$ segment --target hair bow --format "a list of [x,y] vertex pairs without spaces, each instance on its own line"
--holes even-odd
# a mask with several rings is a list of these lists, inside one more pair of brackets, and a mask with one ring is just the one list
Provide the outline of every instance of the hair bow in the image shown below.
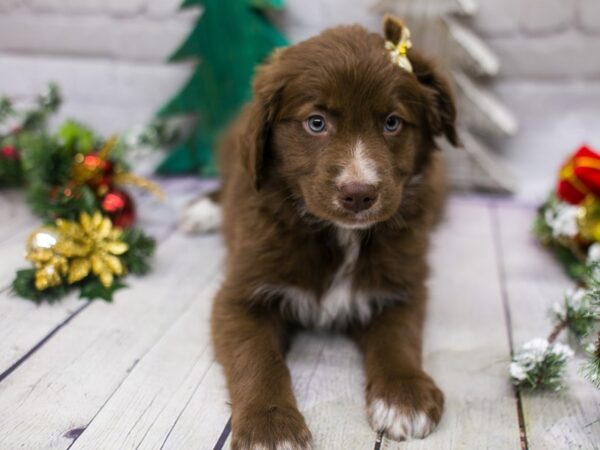
[[393,63],[396,64],[405,70],[412,73],[413,69],[412,65],[407,56],[408,49],[412,48],[411,34],[409,29],[404,24],[401,30],[399,42],[396,44],[389,40],[385,41],[385,48],[389,51]]

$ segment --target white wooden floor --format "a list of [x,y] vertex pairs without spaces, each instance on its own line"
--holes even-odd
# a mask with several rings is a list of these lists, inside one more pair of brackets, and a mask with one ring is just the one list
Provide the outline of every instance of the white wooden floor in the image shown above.
[[[163,206],[141,197],[141,224],[160,239],[152,275],[128,280],[130,288],[119,292],[114,303],[79,301],[74,295],[55,305],[38,305],[10,296],[7,288],[16,268],[25,266],[22,256],[24,239],[37,222],[28,212],[19,193],[0,193],[0,370],[0,449],[217,449],[229,447],[228,407],[221,369],[213,360],[207,330],[211,300],[219,282],[223,250],[218,237],[187,237],[174,230],[174,211],[189,193],[189,185],[173,183],[169,187],[171,202]],[[432,254],[431,300],[426,331],[426,367],[447,395],[447,409],[438,430],[425,440],[399,444],[385,439],[380,443],[366,421],[360,356],[350,342],[341,336],[307,333],[299,336],[289,356],[296,394],[314,436],[316,450],[429,449],[591,449],[600,446],[600,395],[572,369],[569,392],[517,396],[506,378],[511,346],[548,331],[547,309],[571,284],[551,258],[529,235],[534,208],[484,197],[453,197],[445,221],[436,233]]]

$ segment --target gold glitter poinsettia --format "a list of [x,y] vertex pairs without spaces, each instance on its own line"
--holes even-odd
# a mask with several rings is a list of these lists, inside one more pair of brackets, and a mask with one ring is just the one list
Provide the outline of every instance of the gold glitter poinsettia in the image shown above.
[[121,240],[122,231],[113,227],[109,218],[105,217],[98,211],[91,215],[82,212],[79,222],[57,219],[55,227],[44,227],[32,234],[28,240],[27,253],[26,257],[35,264],[36,270],[35,284],[37,289],[41,290],[62,284],[62,276],[66,276],[69,284],[76,283],[92,273],[97,276],[103,286],[107,288],[112,285],[114,276],[120,276],[124,274],[125,269],[119,256],[128,251],[128,245]]
[[91,216],[86,213],[81,213],[79,223],[58,219],[56,225],[60,237],[55,246],[56,252],[70,259],[69,269],[67,279],[70,284],[77,282],[92,273],[98,277],[103,286],[110,287],[113,281],[114,275],[121,276],[124,272],[124,267],[119,256],[128,251],[128,245],[120,239],[122,235],[122,230],[113,228],[110,218],[104,217],[100,212],[96,212]]

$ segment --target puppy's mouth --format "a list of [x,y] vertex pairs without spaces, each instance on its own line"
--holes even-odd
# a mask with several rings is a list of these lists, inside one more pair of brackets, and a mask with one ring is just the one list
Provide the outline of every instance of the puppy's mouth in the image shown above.
[[331,224],[341,228],[358,230],[361,229],[367,229],[379,222],[384,220],[379,212],[379,208],[373,208],[365,211],[361,211],[356,213],[347,211],[339,205],[336,205],[334,200],[332,208],[326,208],[320,207],[316,208],[309,208],[305,201],[298,209],[301,216],[306,220],[311,223]]
[[333,216],[330,220],[337,226],[348,229],[366,229],[374,225],[381,220],[380,215],[380,207],[377,202],[368,209],[356,212],[350,211],[344,208],[336,198],[333,202],[334,212]]
[[351,222],[346,222],[334,221],[333,223],[338,227],[340,228],[354,230],[364,230],[369,228],[377,223],[379,221],[366,221],[358,222],[360,221],[349,223]]

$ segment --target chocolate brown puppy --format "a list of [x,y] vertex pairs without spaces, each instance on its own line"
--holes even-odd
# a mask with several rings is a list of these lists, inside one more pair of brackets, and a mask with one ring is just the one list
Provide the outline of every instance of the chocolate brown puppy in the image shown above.
[[224,139],[221,154],[223,229],[227,246],[226,277],[213,306],[212,335],[217,358],[224,368],[232,409],[232,444],[234,449],[306,449],[311,447],[311,435],[294,397],[284,353],[291,330],[299,326],[335,329],[352,336],[365,357],[367,416],[372,428],[398,440],[426,437],[440,420],[445,397],[422,367],[422,332],[426,302],[428,232],[439,214],[444,195],[443,169],[433,139],[443,135],[456,146],[455,107],[448,84],[426,59],[409,50],[410,70],[397,64],[384,41],[397,44],[403,35],[401,22],[389,17],[384,22],[385,38],[357,26],[334,28],[304,42],[276,52],[258,71],[254,83],[254,97]]

